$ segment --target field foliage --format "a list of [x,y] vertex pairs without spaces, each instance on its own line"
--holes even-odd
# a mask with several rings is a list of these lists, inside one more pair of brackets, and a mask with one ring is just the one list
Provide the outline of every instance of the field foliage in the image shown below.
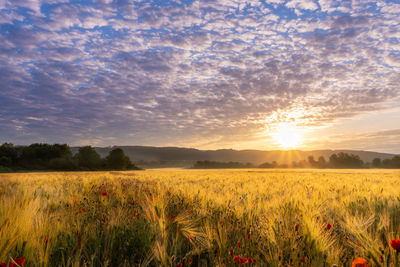
[[392,239],[400,238],[400,171],[386,170],[292,170],[288,169],[202,170],[179,170],[172,169],[122,172],[28,173],[0,174],[0,262],[8,262],[13,258],[26,258],[26,266],[236,266],[241,263],[256,266],[350,266],[355,258],[362,257],[373,266],[399,266],[399,255],[389,244]]

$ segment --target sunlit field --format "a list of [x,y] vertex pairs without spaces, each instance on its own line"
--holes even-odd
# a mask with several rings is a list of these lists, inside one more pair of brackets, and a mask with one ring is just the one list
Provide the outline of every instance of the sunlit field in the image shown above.
[[356,258],[362,257],[372,266],[399,266],[399,254],[390,244],[391,240],[400,238],[400,171],[384,170],[301,170],[277,169],[259,170],[255,169],[237,170],[179,170],[170,169],[127,172],[35,173],[0,174],[0,262],[8,263],[17,258],[26,258],[25,266],[264,266],[351,266]]

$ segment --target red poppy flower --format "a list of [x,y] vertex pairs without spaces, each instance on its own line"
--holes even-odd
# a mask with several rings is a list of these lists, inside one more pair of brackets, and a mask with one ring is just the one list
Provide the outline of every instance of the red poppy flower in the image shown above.
[[358,257],[360,258],[356,258],[352,263],[352,267],[370,267],[370,266],[364,258]]
[[190,266],[192,262],[192,258],[189,258],[188,262],[189,264]]
[[103,191],[102,194],[102,196],[107,196],[108,195],[107,191]]
[[305,263],[305,257],[303,256],[301,260],[302,263]]
[[135,213],[135,217],[138,218],[139,217],[139,213]]
[[328,229],[326,230],[330,230],[332,228],[332,224],[328,223],[326,228]]
[[49,242],[49,238],[47,236],[44,241],[46,242],[44,243],[48,243]]
[[16,261],[14,262],[21,266],[24,266],[24,264],[26,260],[25,258],[15,258],[12,260]]
[[234,256],[233,260],[235,263],[239,263],[241,265],[248,263],[248,258],[247,258],[240,256]]
[[169,215],[169,219],[172,220],[176,218],[176,217],[171,215],[170,217]]
[[249,232],[247,235],[248,240],[249,239],[250,239],[251,236]]
[[295,231],[298,231],[299,229],[299,224],[296,224],[295,227]]
[[182,267],[183,265],[180,261],[177,265],[177,267]]
[[249,256],[248,261],[251,265],[252,264],[254,263],[254,260],[250,257]]
[[17,265],[12,262],[9,262],[8,264],[0,262],[0,266],[3,267],[13,267],[24,266],[25,260],[26,262],[25,258],[14,258],[13,261],[18,264]]
[[398,252],[400,252],[400,239],[394,239],[390,241],[390,246],[395,250]]
[[241,245],[241,242],[239,241],[238,240],[237,245],[240,249]]

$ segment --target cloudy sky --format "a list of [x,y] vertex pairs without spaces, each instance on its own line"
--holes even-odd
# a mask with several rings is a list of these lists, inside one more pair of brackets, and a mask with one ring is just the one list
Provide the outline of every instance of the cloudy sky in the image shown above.
[[360,149],[400,153],[400,5],[397,1],[337,0],[93,0],[0,0],[0,142],[11,142],[15,144],[29,144],[34,142],[65,143],[72,145],[144,145],[193,147],[203,149],[229,148],[242,149],[282,149],[282,144],[275,138],[280,129],[287,126],[301,138],[296,147],[302,149],[341,148]]

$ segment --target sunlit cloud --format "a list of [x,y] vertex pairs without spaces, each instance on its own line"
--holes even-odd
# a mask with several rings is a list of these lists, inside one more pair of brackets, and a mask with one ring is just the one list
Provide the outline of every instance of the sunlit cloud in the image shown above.
[[[279,0],[253,1],[80,1],[57,0],[37,1],[0,1],[0,142],[29,143],[43,140],[49,142],[67,142],[73,145],[86,142],[98,145],[129,144],[194,146],[199,148],[238,147],[258,148],[257,142],[262,142],[264,150],[275,146],[272,129],[286,122],[306,131],[338,123],[344,118],[351,118],[373,111],[386,110],[400,104],[400,78],[399,5],[394,1]],[[341,145],[319,140],[313,140],[320,147]],[[373,149],[387,150],[387,145],[383,144]],[[371,133],[380,131],[371,125]]]

